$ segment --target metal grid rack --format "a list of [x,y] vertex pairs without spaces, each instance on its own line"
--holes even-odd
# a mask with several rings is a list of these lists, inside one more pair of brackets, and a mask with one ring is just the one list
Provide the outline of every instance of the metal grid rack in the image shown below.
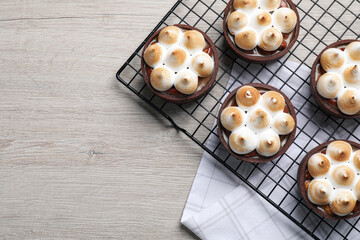
[[[294,69],[288,69],[290,73],[287,78],[280,79],[276,77],[278,69],[271,69],[266,65],[259,65],[240,62],[225,41],[223,34],[222,24],[224,11],[227,1],[223,0],[178,0],[175,4],[144,41],[140,45],[117,73],[116,78],[129,89],[165,117],[177,130],[182,132],[215,158],[271,204],[315,239],[323,238],[328,239],[342,238],[347,239],[358,238],[360,231],[359,218],[339,221],[327,220],[313,212],[301,197],[296,185],[296,174],[299,163],[309,150],[326,140],[342,138],[360,142],[360,120],[342,120],[328,116],[319,109],[310,94],[309,77],[298,75]],[[226,84],[230,76],[242,83],[242,74],[250,74],[254,82],[259,82],[274,85],[286,93],[293,103],[297,114],[298,122],[296,138],[290,149],[281,158],[265,164],[254,164],[238,161],[221,151],[221,143],[214,147],[208,147],[206,143],[211,135],[217,135],[216,127],[214,121],[221,102],[230,89]],[[219,72],[213,88],[207,95],[193,103],[178,105],[165,102],[150,92],[143,79],[140,64],[142,48],[149,37],[157,30],[162,27],[175,24],[185,24],[197,27],[207,33],[216,46],[220,59]],[[301,26],[299,38],[291,51],[278,62],[278,66],[283,67],[285,62],[289,59],[299,63],[300,67],[305,66],[310,68],[318,53],[327,45],[341,39],[359,39],[360,19],[359,14],[360,4],[359,0],[343,0],[339,1],[317,0],[294,0],[300,15]],[[242,70],[240,75],[232,76],[232,69],[235,64],[239,64]],[[271,78],[265,80],[258,74],[265,69],[271,73]],[[304,146],[297,143],[299,139],[308,143]],[[318,129],[315,131],[308,131],[310,127]],[[257,74],[253,73],[254,67],[258,69]]]

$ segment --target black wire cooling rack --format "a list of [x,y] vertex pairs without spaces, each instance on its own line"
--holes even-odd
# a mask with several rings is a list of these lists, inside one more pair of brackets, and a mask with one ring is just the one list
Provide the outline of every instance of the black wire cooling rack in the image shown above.
[[[294,69],[288,69],[290,73],[286,78],[280,79],[276,77],[278,70],[271,69],[266,65],[249,64],[238,60],[224,39],[222,25],[224,11],[227,1],[221,0],[182,0],[178,0],[175,4],[119,70],[116,75],[117,79],[135,94],[150,105],[166,118],[177,130],[182,132],[215,158],[271,204],[315,239],[335,239],[340,238],[349,239],[360,238],[360,218],[338,221],[328,220],[318,215],[310,209],[301,197],[296,185],[296,174],[299,163],[309,150],[327,140],[343,138],[360,142],[360,120],[344,120],[331,117],[322,112],[317,106],[310,94],[309,77],[298,75]],[[273,85],[285,92],[292,101],[296,110],[298,119],[297,134],[294,142],[288,151],[278,159],[266,164],[253,164],[234,160],[229,154],[223,155],[221,143],[211,148],[206,145],[207,141],[211,135],[218,135],[214,123],[218,109],[225,94],[229,92],[230,88],[226,86],[230,76],[241,83],[243,74],[250,74],[252,81]],[[207,95],[193,103],[179,105],[168,103],[155,96],[145,84],[141,71],[141,51],[148,38],[157,30],[162,27],[175,24],[185,24],[197,27],[207,33],[216,45],[220,60],[219,72],[213,88]],[[278,69],[283,66],[287,59],[300,63],[299,68],[305,66],[310,68],[317,55],[324,47],[333,42],[343,39],[358,39],[360,28],[360,0],[343,0],[339,1],[321,0],[294,0],[300,15],[301,26],[299,38],[291,51],[278,62]],[[242,72],[236,76],[232,76],[232,69],[235,64],[239,64]],[[259,73],[263,70],[268,70],[271,74],[271,78],[264,80]]]

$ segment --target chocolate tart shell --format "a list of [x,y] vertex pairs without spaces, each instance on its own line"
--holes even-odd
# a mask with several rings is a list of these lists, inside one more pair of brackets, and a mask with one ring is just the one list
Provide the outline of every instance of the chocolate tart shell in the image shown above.
[[152,87],[150,80],[150,76],[148,76],[146,69],[147,65],[144,60],[144,53],[147,48],[158,35],[163,28],[155,32],[147,41],[143,49],[141,61],[141,68],[144,79],[147,85],[154,94],[166,101],[174,103],[181,104],[195,101],[205,95],[212,88],[216,78],[219,66],[219,60],[218,53],[214,44],[210,38],[202,31],[194,27],[186,25],[177,24],[173,25],[185,30],[195,30],[200,32],[204,36],[205,40],[211,48],[214,61],[214,68],[211,76],[209,80],[204,87],[200,90],[190,95],[181,94],[181,96],[177,96],[171,95],[167,93],[159,91]]
[[360,113],[353,115],[348,115],[343,113],[339,110],[337,106],[332,107],[327,103],[327,99],[322,97],[318,92],[316,88],[316,74],[318,66],[320,66],[320,60],[321,56],[324,52],[325,51],[330,48],[336,48],[343,45],[347,45],[355,41],[360,41],[358,40],[352,39],[348,39],[346,40],[341,40],[331,44],[322,50],[318,56],[313,64],[311,72],[310,82],[311,90],[313,96],[315,100],[321,109],[328,114],[339,118],[348,119],[360,118]]
[[295,29],[292,31],[295,31],[293,38],[290,42],[286,47],[286,48],[274,54],[260,56],[256,55],[248,54],[244,52],[238,47],[236,45],[232,38],[234,38],[230,33],[227,26],[227,20],[231,10],[234,0],[230,0],[227,5],[224,12],[223,25],[224,34],[226,41],[231,48],[239,57],[245,61],[252,63],[262,64],[271,62],[275,61],[285,55],[292,47],[295,43],[298,37],[300,29],[300,17],[298,13],[297,9],[294,3],[290,0],[284,0],[295,13],[297,17],[297,23]]
[[[348,143],[353,147],[360,149],[360,144],[357,143],[349,140],[344,140],[340,139],[338,140],[334,140],[328,141],[316,147],[309,152],[307,154],[303,159],[299,165],[298,171],[297,174],[297,184],[302,196],[305,201],[311,208],[313,210],[318,214],[328,219],[335,220],[347,219],[355,217],[360,215],[360,210],[354,214],[350,214],[345,216],[330,215],[323,211],[318,208],[317,205],[313,204],[309,199],[307,195],[307,192],[305,188],[305,175],[307,167],[308,160],[309,160],[311,156],[319,152],[323,149],[327,147],[331,142],[338,141],[343,141]],[[359,207],[359,203],[357,200],[357,204]]]
[[[296,132],[296,128],[297,124],[296,114],[293,106],[289,98],[282,92],[276,88],[269,85],[258,83],[252,83],[244,85],[238,87],[229,94],[223,103],[219,111],[217,118],[217,132],[221,142],[225,148],[231,155],[240,160],[248,162],[257,163],[263,163],[268,162],[280,156],[285,153],[290,146],[294,140]],[[279,93],[284,97],[286,105],[288,109],[288,113],[292,116],[295,122],[295,126],[293,131],[290,134],[286,135],[288,138],[285,144],[279,149],[278,153],[274,155],[269,157],[265,157],[258,154],[256,157],[250,157],[243,155],[238,154],[232,151],[230,147],[224,138],[223,133],[224,135],[224,129],[221,123],[220,117],[222,112],[226,107],[231,99],[235,96],[239,88],[244,86],[251,86],[255,88],[270,91],[275,91]]]

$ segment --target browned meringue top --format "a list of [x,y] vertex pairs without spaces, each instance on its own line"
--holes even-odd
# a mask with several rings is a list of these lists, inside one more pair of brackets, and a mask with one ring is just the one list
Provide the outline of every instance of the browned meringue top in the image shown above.
[[182,32],[180,28],[175,26],[169,26],[162,29],[159,34],[158,39],[159,42],[162,43],[169,45],[175,44],[179,39],[179,37],[181,33]]
[[350,144],[346,142],[342,141],[334,141],[328,145],[326,152],[326,154],[332,158],[333,160],[343,162],[343,161],[347,161],[350,159],[351,151],[352,153],[352,148]]
[[263,94],[263,99],[266,109],[270,111],[271,112],[276,112],[283,111],[285,107],[285,100],[283,96],[279,93],[275,91],[269,91]]
[[310,158],[307,164],[308,170],[311,176],[315,178],[316,177],[318,177],[324,175],[329,172],[331,164],[329,159],[324,154],[320,153],[317,153],[310,157]]
[[330,48],[323,52],[320,58],[320,61],[321,65],[325,71],[327,71],[331,69],[335,69],[339,68],[344,64],[345,60],[345,56],[343,52],[339,49],[334,48]]
[[351,192],[351,191],[345,189],[341,189],[336,191],[334,199],[331,201],[330,206],[331,210],[337,215],[339,216],[343,216],[347,215],[352,212],[356,204],[356,200]]
[[332,179],[338,184],[342,186],[349,186],[354,183],[355,179],[355,173],[353,170],[353,169],[346,165],[339,165],[341,166],[337,166],[332,173]]
[[325,205],[329,203],[331,194],[333,190],[332,187],[331,183],[327,180],[323,179],[315,179],[310,182],[307,193],[309,200],[313,203],[319,205]]
[[259,101],[261,97],[260,93],[256,88],[249,86],[243,86],[237,91],[236,96],[236,101],[239,106],[244,106],[242,107],[248,108],[253,106]]
[[283,40],[283,36],[281,32],[277,29],[273,27],[267,29],[261,34],[259,47],[266,51],[273,51],[277,50],[280,46]]
[[243,8],[251,9],[256,8],[258,4],[258,1],[256,0],[234,0],[234,1],[233,5],[235,9],[245,9]]

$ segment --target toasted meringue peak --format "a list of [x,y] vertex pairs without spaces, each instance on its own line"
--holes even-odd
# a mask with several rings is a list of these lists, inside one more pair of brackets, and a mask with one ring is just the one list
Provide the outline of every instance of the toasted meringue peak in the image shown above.
[[205,46],[205,41],[204,37],[199,31],[193,30],[189,30],[184,33],[183,42],[184,47],[190,51],[191,52],[201,51]]
[[294,130],[295,126],[295,122],[293,118],[290,114],[286,113],[280,113],[276,115],[273,120],[273,125],[272,125],[275,132],[276,132],[280,135],[285,135],[289,134]]
[[260,27],[265,27],[270,25],[272,21],[272,18],[270,14],[266,11],[260,10],[257,15],[256,17],[257,21],[257,25],[262,26]]
[[221,114],[221,123],[224,128],[230,131],[231,131],[244,125],[246,116],[244,111],[238,107],[228,107],[224,109]]
[[278,8],[279,8],[280,4],[281,4],[281,0],[260,0],[259,4],[262,10],[263,9],[264,9],[268,11],[273,11]]
[[312,155],[308,161],[307,166],[309,172],[311,176],[315,178],[321,176],[322,176],[328,173],[330,169],[331,163],[330,161],[325,154],[319,153],[315,153],[317,154]]
[[144,59],[147,65],[153,68],[155,66],[160,63],[163,58],[165,54],[165,50],[159,44],[155,43],[156,44],[150,44],[152,45],[148,46],[144,53]]
[[360,171],[360,150],[358,150],[354,152],[353,159],[353,163],[356,169]]
[[331,194],[333,190],[332,185],[329,180],[323,179],[316,179],[311,181],[309,186],[308,188],[307,195],[308,197],[311,202],[317,205],[325,205],[329,203]]
[[297,17],[294,11],[290,8],[279,8],[273,13],[274,19],[274,26],[284,33],[289,33],[294,30],[295,27],[297,23]]
[[327,98],[336,98],[339,92],[343,87],[342,82],[340,78],[337,74],[333,73],[326,73],[322,75],[321,76],[316,83],[316,87],[318,92],[322,97]]
[[189,58],[189,56],[185,49],[184,49],[180,47],[176,47],[171,49],[168,51],[168,54],[165,60],[166,65],[175,70],[175,71],[184,67]]
[[235,131],[231,133],[231,134],[229,138],[229,145],[230,147],[235,153],[240,154],[246,154],[251,152],[255,149],[257,144],[257,140],[256,136],[253,131],[246,127],[242,127]]
[[258,1],[256,0],[234,0],[233,7],[234,5],[235,10],[242,9],[255,9],[258,5]]
[[162,29],[159,34],[158,39],[159,42],[165,45],[172,45],[178,42],[179,39],[182,31],[181,30],[181,29],[175,26],[169,26]]
[[275,155],[279,150],[281,146],[279,135],[272,130],[270,129],[269,129],[262,132],[258,135],[258,144],[257,149],[256,149],[259,154],[263,156],[268,157]]
[[349,186],[353,184],[355,180],[356,173],[355,172],[350,166],[346,165],[338,165],[340,166],[336,166],[331,175],[335,185],[345,186]]
[[360,178],[355,185],[354,190],[355,195],[358,201],[360,201]]
[[261,35],[259,47],[266,51],[273,51],[277,50],[280,46],[283,40],[283,36],[281,32],[277,29],[273,27],[266,29]]
[[341,112],[342,112],[348,115],[354,115],[360,112],[360,91],[354,88],[346,88],[340,95],[337,100],[337,105]]
[[236,102],[238,106],[242,107],[245,111],[256,105],[259,101],[261,97],[260,92],[255,88],[251,86],[243,86],[237,91],[236,96]]
[[213,72],[214,66],[214,60],[207,54],[202,52],[192,57],[191,65],[194,71],[201,77],[205,77],[209,76]]
[[339,49],[333,48],[329,48],[321,55],[320,60],[321,65],[325,71],[326,71],[339,68],[344,64],[345,60],[345,56],[344,52]]
[[360,61],[360,42],[356,41],[353,42],[347,45],[346,50],[346,51],[348,54],[351,60],[356,61]]
[[347,215],[352,212],[355,207],[356,203],[356,200],[353,194],[350,190],[344,189],[340,189],[336,190],[334,194],[335,194],[334,199],[330,202],[330,207],[333,213],[339,216],[343,216]]
[[175,79],[175,88],[180,92],[184,94],[192,94],[195,92],[196,92],[198,85],[198,77],[193,71],[186,69],[185,70],[181,70],[177,75]]
[[236,31],[238,31],[243,28],[248,24],[248,20],[247,15],[243,13],[238,11],[235,11],[231,13],[227,21],[227,25],[231,34],[234,35]]
[[257,45],[257,34],[254,30],[248,29],[238,33],[235,37],[235,42],[238,47],[244,50],[250,50],[254,49]]
[[271,117],[269,113],[263,108],[261,107],[257,107],[248,113],[248,117],[247,126],[252,130],[256,132],[258,132],[270,127],[271,121]]
[[151,73],[150,78],[150,82],[151,84],[156,90],[161,91],[165,91],[169,89],[173,86],[174,82],[174,74],[169,68],[165,67],[158,67],[160,68],[155,68]]
[[358,65],[350,65],[344,70],[343,75],[344,79],[346,84],[350,86],[360,87],[360,66]]
[[327,146],[326,153],[327,156],[330,156],[331,159],[337,161],[341,162],[348,161],[350,158],[352,150],[352,148],[350,144],[344,141],[334,141]]
[[278,111],[283,111],[285,106],[285,100],[283,96],[279,93],[275,91],[267,91],[267,92],[263,94],[262,99],[264,106],[267,110],[273,113],[280,112]]

